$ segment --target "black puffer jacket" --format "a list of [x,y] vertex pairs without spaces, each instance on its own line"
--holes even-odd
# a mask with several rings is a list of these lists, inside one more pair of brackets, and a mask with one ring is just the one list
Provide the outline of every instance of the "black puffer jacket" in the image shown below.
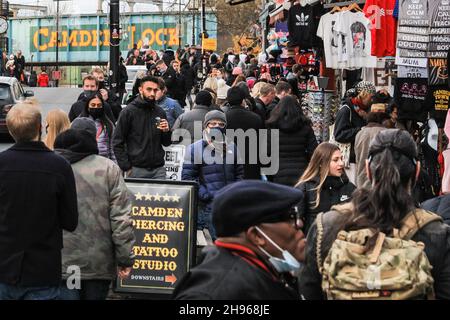
[[[433,268],[431,272],[434,282],[435,297],[438,299],[450,300],[450,227],[439,221],[435,221],[430,223],[416,233],[412,239],[417,242],[422,241],[425,245],[425,252]],[[316,257],[317,233],[317,227],[315,223],[311,227],[307,238],[306,257],[305,264],[298,277],[300,294],[307,300],[321,300],[326,298],[323,293],[321,287],[322,277],[319,272]],[[322,261],[324,261],[332,244],[336,238],[342,224],[342,220],[343,214],[335,211],[330,211],[323,216],[324,237],[322,242],[321,255]]]
[[[273,182],[289,186],[294,186],[298,181],[301,176],[308,165],[312,155],[318,144],[311,125],[309,123],[287,129],[279,128],[272,128],[275,129],[279,129],[279,169],[277,174],[268,178]],[[269,140],[268,150],[270,150],[270,138]],[[271,137],[270,133],[267,137]]]
[[317,215],[322,212],[326,212],[330,210],[332,206],[346,202],[350,200],[353,192],[356,188],[356,186],[350,182],[348,178],[344,175],[341,177],[328,176],[323,184],[320,195],[320,202],[318,207],[314,209],[317,192],[313,189],[316,189],[319,183],[319,179],[318,177],[311,181],[305,182],[296,187],[303,191],[305,196],[304,197],[303,202],[298,205],[299,212],[305,217],[305,226],[304,230],[307,232],[315,220]]
[[447,225],[450,225],[450,194],[446,194],[448,195],[443,195],[429,200],[422,203],[421,207],[426,210],[439,214]]
[[355,153],[354,149],[355,139],[358,132],[367,124],[365,120],[355,111],[351,99],[347,99],[345,103],[341,107],[337,113],[336,116],[334,132],[335,140],[341,143],[351,143],[351,147],[350,162],[355,164]]
[[165,111],[160,106],[149,107],[141,97],[139,96],[121,112],[113,136],[113,142],[114,152],[120,168],[124,171],[128,171],[132,166],[141,168],[152,169],[163,166],[165,162],[164,158],[165,153],[162,147],[171,145],[171,131],[164,133],[156,127],[156,117],[163,119],[167,119]]

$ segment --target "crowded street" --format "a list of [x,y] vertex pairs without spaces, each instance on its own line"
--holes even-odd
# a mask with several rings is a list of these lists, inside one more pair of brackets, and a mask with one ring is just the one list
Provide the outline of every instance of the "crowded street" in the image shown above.
[[171,301],[170,316],[220,319],[242,317],[274,319],[279,311],[276,300],[301,303],[306,300],[450,300],[450,80],[447,73],[450,60],[450,0],[294,0],[36,1],[0,1],[0,300]]

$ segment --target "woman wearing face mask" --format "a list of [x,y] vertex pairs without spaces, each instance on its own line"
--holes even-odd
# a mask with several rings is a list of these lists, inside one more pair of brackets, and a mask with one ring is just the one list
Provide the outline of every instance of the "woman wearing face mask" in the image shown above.
[[80,115],[80,117],[87,117],[92,119],[95,121],[97,130],[96,137],[99,151],[99,155],[107,158],[117,163],[116,157],[115,157],[112,145],[112,137],[115,126],[114,125],[105,114],[104,107],[104,101],[101,93],[97,92],[87,99],[85,107],[83,111]]
[[296,186],[296,188],[302,190],[304,194],[304,199],[298,206],[299,211],[305,221],[305,229],[306,233],[320,212],[327,212],[334,205],[345,202],[350,201],[353,191],[357,188],[348,179],[345,172],[340,149],[336,145],[325,142],[319,145],[315,150],[308,166]]
[[199,211],[197,228],[200,230],[207,228],[214,240],[216,238],[214,229],[211,220],[212,202],[216,193],[225,186],[236,181],[243,179],[243,165],[238,162],[238,155],[236,145],[225,140],[226,117],[224,113],[217,110],[209,111],[205,116],[204,124],[203,138],[188,146],[185,156],[185,161],[183,165],[182,180],[187,180],[199,182]]
[[67,115],[67,113],[60,109],[49,110],[45,121],[46,123],[46,132],[45,143],[48,148],[52,150],[54,149],[54,142],[56,138],[61,132],[65,131],[70,128],[70,121]]

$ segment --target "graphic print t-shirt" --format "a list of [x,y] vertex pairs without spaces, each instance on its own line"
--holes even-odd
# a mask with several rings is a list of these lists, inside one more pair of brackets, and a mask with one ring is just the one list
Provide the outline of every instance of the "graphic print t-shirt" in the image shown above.
[[364,67],[369,68],[376,68],[376,57],[371,55],[372,49],[372,45],[370,25],[371,25],[370,20],[365,17],[364,13],[359,12],[343,11],[338,17],[336,24],[336,29],[344,38],[345,47],[338,51],[338,62],[347,61],[347,68],[360,68]]
[[430,20],[432,28],[450,28],[450,0],[434,0],[430,2]]
[[423,122],[426,120],[429,106],[426,103],[428,92],[428,79],[424,78],[417,79],[401,78],[397,78],[395,86],[395,94],[394,92],[395,101],[399,107],[398,114],[399,120],[413,120]]
[[290,7],[288,18],[289,40],[291,45],[298,45],[302,49],[307,49],[320,46],[320,41],[316,35],[320,18],[324,12],[323,6],[320,4],[302,6],[298,4]]
[[444,59],[429,59],[429,85],[433,86],[440,85],[447,85],[449,76],[448,74],[448,70],[447,61]]
[[428,0],[399,0],[399,26],[429,26],[429,4]]
[[328,13],[324,15],[320,20],[317,32],[317,36],[323,39],[324,48],[326,64],[326,67],[335,69],[344,68],[346,67],[346,63],[338,63],[338,51],[341,50],[343,45],[345,47],[344,37],[337,32],[336,23],[338,18],[341,13]]
[[429,108],[431,117],[435,119],[437,124],[440,129],[444,127],[447,114],[449,106],[450,98],[450,90],[445,86],[434,87],[430,88],[428,98],[427,100],[429,104]]
[[372,46],[372,55],[378,57],[395,56],[396,50],[396,45],[397,23],[393,15],[395,6],[395,0],[367,0],[363,10],[367,18],[369,18],[371,22]]

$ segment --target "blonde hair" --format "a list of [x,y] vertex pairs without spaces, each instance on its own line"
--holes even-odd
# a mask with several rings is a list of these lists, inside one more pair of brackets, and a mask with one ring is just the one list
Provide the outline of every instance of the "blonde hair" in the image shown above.
[[16,142],[26,142],[31,141],[36,138],[39,134],[41,129],[41,124],[42,118],[41,114],[40,109],[34,101],[28,101],[26,102],[22,102],[13,106],[7,115],[6,119],[6,123],[9,131],[12,136]]
[[47,114],[46,121],[47,126],[48,124],[48,129],[45,141],[46,146],[53,151],[54,146],[54,142],[56,138],[60,133],[65,131],[70,128],[70,121],[67,115],[63,110],[59,109],[53,109]]
[[261,95],[260,94],[261,87],[266,83],[262,82],[257,82],[253,87],[252,92],[252,96],[253,98],[257,98]]
[[296,185],[296,187],[303,183],[310,181],[318,177],[319,179],[319,183],[317,187],[311,190],[316,192],[316,197],[315,201],[311,201],[309,205],[314,205],[313,208],[314,209],[318,207],[320,203],[320,194],[324,183],[326,179],[329,174],[330,169],[330,165],[334,152],[340,150],[338,146],[334,144],[326,142],[323,142],[316,148],[312,156],[308,166],[304,172],[302,176]]
[[105,74],[103,70],[99,67],[96,67],[91,70],[91,75],[93,75],[95,73],[104,75]]

